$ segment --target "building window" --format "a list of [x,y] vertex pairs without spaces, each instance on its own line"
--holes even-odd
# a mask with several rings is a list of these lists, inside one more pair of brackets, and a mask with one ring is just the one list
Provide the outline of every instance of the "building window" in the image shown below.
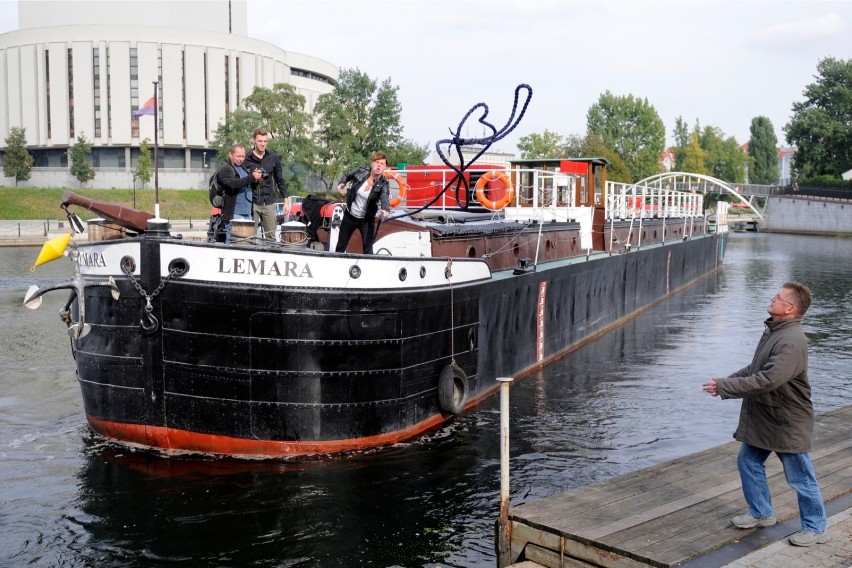
[[46,95],[46,112],[47,134],[48,139],[52,138],[51,109],[50,71],[49,49],[45,49],[45,73]]
[[[159,164],[160,172],[165,169],[186,170],[186,151],[181,148],[165,148],[159,147],[157,153],[157,159]],[[139,148],[132,148],[130,153],[131,159],[130,168],[134,169],[138,166]],[[151,157],[153,162],[154,156],[153,147],[151,150]]]
[[187,166],[186,164],[187,160],[186,151],[182,148],[159,148],[159,155],[160,167],[164,169],[175,169],[184,170]]
[[190,169],[195,170],[204,169],[209,170],[216,167],[216,159],[217,151],[214,149],[190,149]]
[[67,61],[68,86],[69,116],[69,138],[72,139],[75,137],[74,121],[74,101],[73,78],[73,56],[72,49],[68,48],[67,53],[68,60]]
[[95,47],[93,50],[93,77],[94,95],[93,99],[94,105],[94,136],[98,138],[101,137],[101,108],[102,110],[100,90],[101,89],[100,78],[100,57],[99,48]]
[[204,53],[203,63],[204,75],[203,79],[204,91],[204,126],[205,138],[209,132],[208,125],[208,121],[209,111],[207,91],[208,91],[208,75],[207,68],[208,63],[207,52]]
[[334,86],[336,86],[336,82],[331,78],[327,76],[312,72],[312,71],[296,68],[291,68],[291,75],[296,76],[302,77],[321,82]]
[[135,138],[139,138],[139,118],[135,118],[135,109],[138,109],[140,105],[139,92],[138,63],[137,48],[130,48],[130,97],[132,117],[131,124],[131,136]]
[[224,63],[224,84],[225,106],[225,112],[226,117],[230,109],[229,90],[229,68],[230,56],[225,54]]
[[182,136],[185,141],[187,135],[187,130],[186,117],[187,113],[186,98],[187,94],[186,75],[186,58],[185,51],[181,50],[181,62],[182,92],[183,94],[181,102],[182,106]]
[[107,136],[112,137],[111,124],[111,109],[112,105],[111,92],[111,78],[110,55],[109,46],[106,49],[106,95],[107,105],[106,109],[107,125]]
[[157,94],[158,132],[160,138],[163,138],[163,102],[162,57],[162,52],[161,48],[158,48],[157,53],[157,59],[158,63],[157,68],[157,86],[156,84]]
[[33,158],[33,166],[40,168],[68,168],[68,153],[66,149],[33,149],[29,151]]
[[124,148],[92,148],[92,163],[93,167],[103,169],[109,168],[122,170],[125,169],[125,153]]

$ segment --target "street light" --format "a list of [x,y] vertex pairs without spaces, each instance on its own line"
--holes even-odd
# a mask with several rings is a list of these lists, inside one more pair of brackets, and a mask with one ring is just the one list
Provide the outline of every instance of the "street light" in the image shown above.
[[208,166],[206,158],[207,151],[203,151],[203,167],[206,169]]

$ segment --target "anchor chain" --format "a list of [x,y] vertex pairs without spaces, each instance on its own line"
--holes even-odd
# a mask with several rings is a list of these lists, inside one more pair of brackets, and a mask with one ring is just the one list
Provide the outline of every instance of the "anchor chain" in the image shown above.
[[140,322],[140,326],[143,332],[147,334],[154,333],[159,326],[159,321],[153,314],[152,300],[161,292],[169,281],[180,272],[177,268],[172,268],[167,276],[163,278],[155,290],[149,295],[133,275],[128,266],[122,263],[121,270],[129,279],[141,298],[145,299],[145,304]]
[[454,324],[455,320],[454,315],[454,291],[451,280],[452,276],[452,258],[447,257],[447,265],[445,268],[445,277],[449,284],[451,300],[450,304],[451,314],[451,363],[454,367],[456,363],[454,356],[455,352],[454,345]]
[[71,316],[71,309],[62,309],[59,313],[59,317],[62,322],[66,324],[66,327],[70,327],[73,323]]

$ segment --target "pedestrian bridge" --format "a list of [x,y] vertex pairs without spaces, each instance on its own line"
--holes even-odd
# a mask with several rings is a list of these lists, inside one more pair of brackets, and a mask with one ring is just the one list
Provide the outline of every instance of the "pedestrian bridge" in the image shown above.
[[[747,196],[770,196],[772,186],[766,186],[731,184],[720,179],[705,175],[685,172],[664,172],[644,179],[632,184],[625,184],[624,192],[646,196],[674,190],[691,193],[718,193],[723,194],[727,193],[736,197],[735,204],[742,204],[743,209],[750,209],[752,214],[758,219],[763,219],[763,212],[758,210]],[[743,187],[751,188],[752,193],[743,193]]]

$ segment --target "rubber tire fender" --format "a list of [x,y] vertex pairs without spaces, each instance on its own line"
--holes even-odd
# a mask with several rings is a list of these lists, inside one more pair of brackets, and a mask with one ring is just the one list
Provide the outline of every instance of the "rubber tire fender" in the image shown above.
[[438,385],[438,396],[440,408],[446,412],[455,415],[461,414],[468,399],[469,390],[468,381],[465,373],[459,366],[452,364],[443,368],[440,375]]

